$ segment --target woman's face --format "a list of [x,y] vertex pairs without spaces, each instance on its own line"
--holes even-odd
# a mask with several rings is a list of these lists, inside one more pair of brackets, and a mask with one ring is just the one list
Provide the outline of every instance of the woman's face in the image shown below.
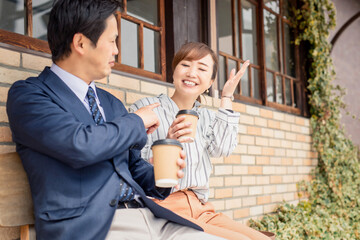
[[209,54],[204,57],[198,60],[183,60],[179,62],[174,71],[173,76],[174,83],[175,89],[178,93],[185,94],[189,96],[197,97],[204,92],[210,87],[213,82],[211,78],[213,70],[213,66],[214,62],[210,54]]

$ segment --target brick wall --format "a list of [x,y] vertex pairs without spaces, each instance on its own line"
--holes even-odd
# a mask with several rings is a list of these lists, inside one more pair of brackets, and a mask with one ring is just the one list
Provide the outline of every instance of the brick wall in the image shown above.
[[[316,154],[312,151],[309,120],[305,118],[260,107],[248,105],[241,103],[233,103],[234,110],[241,113],[239,125],[238,144],[233,154],[229,157],[212,159],[214,165],[210,185],[210,200],[218,210],[238,221],[245,222],[251,218],[256,218],[273,211],[276,205],[284,200],[291,203],[297,203],[298,199],[296,188],[296,183],[301,180],[309,178],[309,172],[317,163]],[[7,49],[0,47],[0,153],[15,151],[15,147],[12,140],[5,108],[8,88],[16,81],[32,76],[36,76],[43,70],[44,66],[51,66],[51,60],[49,56],[38,56],[33,54]],[[110,92],[122,101],[127,107],[142,97],[153,96],[163,93],[171,95],[174,90],[170,84],[141,79],[136,79],[118,74],[114,72],[107,78],[98,81],[97,85]],[[18,237],[18,229],[0,229],[0,239],[13,239]],[[214,110],[220,105],[220,100],[205,96],[204,102],[207,107]]]

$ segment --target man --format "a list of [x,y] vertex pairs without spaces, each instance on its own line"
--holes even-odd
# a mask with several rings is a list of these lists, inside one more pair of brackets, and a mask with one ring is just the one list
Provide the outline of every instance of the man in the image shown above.
[[[37,239],[140,239],[216,239],[200,231],[200,227],[157,205],[145,195],[162,199],[169,194],[170,189],[155,189],[152,166],[140,158],[139,150],[143,147],[146,141],[146,129],[150,134],[160,123],[152,110],[157,104],[141,109],[133,114],[128,113],[121,102],[106,91],[96,88],[94,80],[103,78],[110,74],[118,50],[116,46],[117,24],[114,14],[119,4],[113,0],[58,0],[51,11],[48,26],[48,40],[54,64],[50,68],[46,67],[39,76],[16,82],[8,92],[7,110],[14,141],[29,179],[34,205]],[[177,165],[184,167],[184,153]]]

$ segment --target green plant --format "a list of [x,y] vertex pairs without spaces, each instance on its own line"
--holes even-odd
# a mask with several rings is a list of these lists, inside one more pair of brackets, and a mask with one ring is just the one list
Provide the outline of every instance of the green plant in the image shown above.
[[299,35],[295,41],[295,45],[305,41],[310,48],[309,57],[311,64],[309,71],[308,87],[313,145],[318,154],[318,164],[312,173],[312,180],[308,182],[300,182],[299,191],[305,191],[308,197],[308,201],[302,201],[296,206],[284,203],[278,207],[275,214],[267,215],[260,221],[251,221],[251,226],[258,229],[276,232],[278,239],[360,239],[360,167],[357,149],[345,135],[340,123],[340,109],[345,106],[342,100],[345,91],[338,86],[334,87],[331,83],[335,76],[332,60],[330,56],[330,45],[328,41],[329,29],[335,26],[335,9],[333,3],[329,0],[303,0],[302,8],[294,10],[293,25],[299,29]]

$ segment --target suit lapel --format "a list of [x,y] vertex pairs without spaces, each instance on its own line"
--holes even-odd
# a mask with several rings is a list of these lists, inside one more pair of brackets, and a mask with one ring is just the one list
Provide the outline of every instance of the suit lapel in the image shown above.
[[101,107],[102,107],[104,112],[106,121],[111,121],[113,118],[114,120],[114,112],[111,106],[111,104],[108,98],[105,93],[106,93],[105,91],[98,88],[96,88],[97,90],[97,95],[99,99]]
[[71,112],[78,120],[83,122],[86,124],[95,124],[91,116],[83,104],[78,98],[64,82],[55,74],[47,67],[39,77],[51,92],[56,95],[57,99],[53,99],[67,111]]

